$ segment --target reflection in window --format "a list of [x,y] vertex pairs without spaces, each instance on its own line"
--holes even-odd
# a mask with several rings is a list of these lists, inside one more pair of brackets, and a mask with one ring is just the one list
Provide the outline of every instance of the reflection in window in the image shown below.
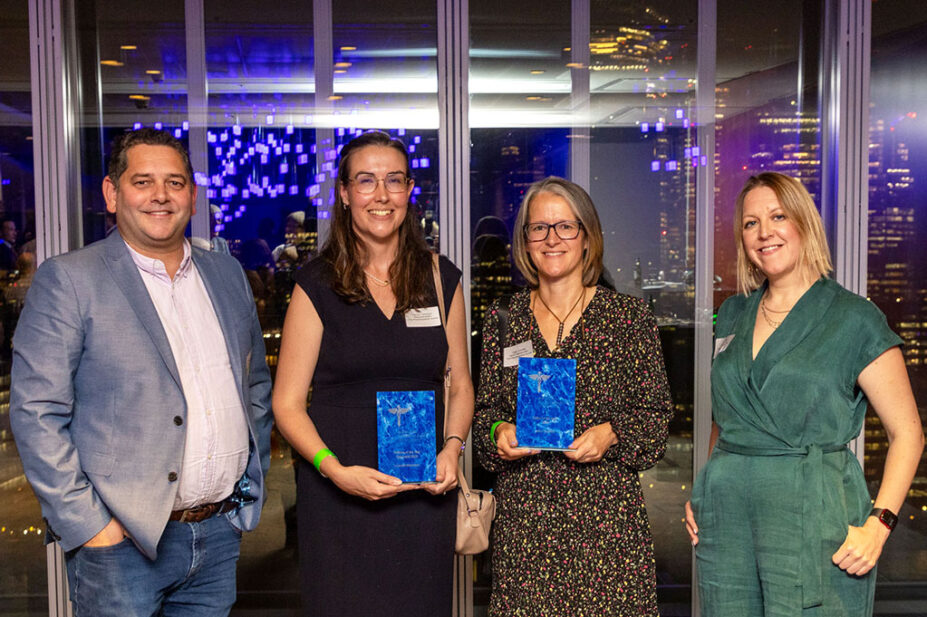
[[715,267],[716,281],[715,308],[736,291],[736,248],[733,241],[733,213],[737,196],[749,176],[765,171],[775,171],[799,178],[820,208],[820,150],[821,120],[817,106],[818,38],[822,22],[816,3],[797,0],[759,7],[748,6],[735,1],[721,0],[718,7],[718,44],[716,102],[716,137]]
[[648,126],[592,130],[592,196],[598,207],[605,237],[605,270],[619,291],[645,299],[656,317],[675,411],[671,424],[666,454],[659,464],[641,475],[656,551],[659,601],[663,612],[688,609],[691,574],[688,539],[679,533],[679,522],[692,482],[694,307],[695,224],[696,220],[695,181],[697,168],[708,165],[707,159],[698,149],[695,129],[686,108],[653,108]]
[[33,616],[48,615],[48,610],[43,521],[38,503],[26,479],[10,429],[9,407],[11,340],[36,264],[34,165],[33,155],[28,13],[25,0],[4,3],[5,12],[0,18],[0,45],[5,59],[0,64],[0,156],[0,556],[0,613]]
[[[903,353],[922,422],[927,424],[927,253],[923,248],[927,234],[927,164],[927,140],[924,129],[927,108],[923,72],[927,54],[922,42],[927,31],[927,12],[922,5],[902,2],[888,3],[873,3],[869,144],[868,265],[867,295],[886,315],[890,327],[904,339]],[[899,518],[899,524],[887,543],[879,563],[878,600],[922,598],[927,569],[927,459],[923,458]],[[877,417],[870,410],[865,423],[865,472],[873,497],[878,489],[887,451],[887,438]]]

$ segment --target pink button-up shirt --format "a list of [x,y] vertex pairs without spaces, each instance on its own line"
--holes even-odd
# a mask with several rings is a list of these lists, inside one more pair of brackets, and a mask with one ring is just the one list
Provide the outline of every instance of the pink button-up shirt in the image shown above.
[[173,279],[169,277],[162,261],[144,256],[128,247],[156,309],[169,342],[180,377],[187,406],[185,446],[178,491],[172,508],[178,510],[219,501],[229,496],[246,469],[249,451],[249,437],[245,414],[231,367],[224,334],[211,301],[191,257],[190,244],[185,240],[183,260]]

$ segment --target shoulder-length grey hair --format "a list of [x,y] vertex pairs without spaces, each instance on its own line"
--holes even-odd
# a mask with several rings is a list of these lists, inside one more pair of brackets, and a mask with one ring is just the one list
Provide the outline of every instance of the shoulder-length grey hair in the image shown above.
[[603,267],[603,240],[600,221],[595,206],[587,192],[580,186],[568,180],[553,175],[532,184],[525,194],[516,219],[513,235],[513,258],[516,265],[525,278],[531,288],[535,288],[539,286],[538,271],[527,252],[524,226],[529,222],[529,213],[531,202],[540,193],[549,193],[563,198],[569,205],[576,218],[580,221],[588,242],[587,248],[583,256],[583,284],[587,286],[594,285],[600,277]]
[[756,188],[767,187],[772,190],[785,213],[797,228],[802,241],[798,264],[799,271],[806,270],[816,277],[827,276],[833,269],[830,257],[830,253],[821,217],[809,193],[798,180],[777,172],[763,172],[749,178],[737,198],[734,220],[734,230],[737,252],[737,286],[740,293],[747,295],[760,286],[766,277],[749,258],[743,245],[743,218],[744,202],[748,193]]

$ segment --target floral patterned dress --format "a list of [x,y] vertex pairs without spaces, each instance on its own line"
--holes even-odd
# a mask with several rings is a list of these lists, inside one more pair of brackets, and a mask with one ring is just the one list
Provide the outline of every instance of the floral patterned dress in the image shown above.
[[[493,576],[489,615],[562,617],[644,616],[657,614],[655,566],[651,533],[638,473],[652,466],[664,455],[672,409],[655,319],[642,300],[599,288],[557,353],[549,350],[529,306],[530,294],[523,290],[511,299],[505,340],[500,340],[499,301],[491,307],[484,323],[479,392],[473,429],[477,455],[483,467],[498,474],[495,492],[499,504],[493,530]],[[574,358],[577,362],[575,435],[608,421],[619,438],[599,463],[575,463],[557,452],[544,452],[512,462],[501,460],[489,436],[494,421],[516,421],[517,367],[503,367],[503,348],[530,340],[536,357]]]

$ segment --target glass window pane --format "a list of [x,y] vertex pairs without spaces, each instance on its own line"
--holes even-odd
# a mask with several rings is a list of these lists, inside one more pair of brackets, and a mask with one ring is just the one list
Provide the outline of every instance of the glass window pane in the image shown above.
[[606,272],[619,291],[645,299],[657,319],[674,408],[666,454],[654,468],[642,472],[641,479],[654,538],[658,597],[662,614],[687,613],[691,602],[691,550],[680,521],[692,482],[693,372],[694,346],[694,291],[696,199],[696,171],[710,163],[698,150],[698,130],[694,120],[697,37],[697,2],[618,3],[593,3],[590,48],[591,122],[596,126],[590,131],[591,195],[598,207],[604,232]]
[[35,266],[35,203],[28,7],[26,0],[0,0],[0,106],[0,263],[0,556],[0,613],[39,617],[48,613],[44,536],[45,527],[38,503],[26,479],[10,429],[9,407],[11,340]]
[[[927,11],[921,3],[897,2],[873,2],[872,7],[872,50],[870,92],[868,265],[867,295],[885,313],[890,327],[904,339],[903,353],[922,422],[927,422],[927,251],[923,250],[927,237],[927,139],[924,128],[927,111],[924,71],[927,53],[922,43],[927,32]],[[888,614],[899,601],[919,602],[922,607],[927,566],[927,455],[922,459],[905,503],[899,514],[899,524],[886,544],[879,563],[876,614]],[[888,442],[877,416],[870,410],[865,427],[865,474],[874,498],[881,480]]]
[[[119,133],[137,126],[171,129],[182,128],[187,112],[186,80],[187,74],[183,0],[166,0],[158,4],[157,17],[152,17],[150,3],[139,0],[130,0],[116,4],[96,1],[75,3],[80,74],[80,109],[81,191],[84,245],[103,238],[115,223],[115,217],[106,214],[101,187],[110,143]],[[186,144],[187,134],[183,131],[182,139]]]
[[570,61],[570,2],[557,1],[533,2],[529,0],[508,1],[503,3],[486,0],[470,0],[470,122],[472,128],[496,127],[500,128],[552,126],[568,126],[572,117],[564,105],[569,102],[571,88]]
[[[319,101],[317,111],[320,123],[326,123],[330,126],[375,127],[437,128],[438,122],[436,57],[437,53],[437,22],[436,3],[431,0],[412,0],[398,4],[387,2],[368,2],[361,0],[340,0],[332,3],[334,25],[332,30],[334,86],[330,107]],[[348,113],[353,117],[349,120],[337,117]],[[329,114],[335,116],[326,120]]]
[[[697,128],[683,126],[680,118],[658,132],[643,133],[639,126],[592,130],[592,196],[598,207],[605,237],[606,271],[619,291],[645,299],[657,319],[675,411],[666,453],[659,465],[640,474],[654,537],[661,613],[689,607],[691,579],[691,561],[688,538],[681,532],[680,520],[692,481],[693,379],[694,338],[695,180],[696,166],[705,164],[698,154],[685,155],[697,147]],[[644,111],[653,124],[676,109],[653,106]]]
[[[718,47],[716,92],[715,261],[716,286],[715,307],[736,290],[736,248],[733,241],[733,214],[737,195],[750,175],[764,171],[775,171],[799,178],[820,208],[820,113],[817,102],[818,51],[821,17],[819,3],[796,0],[753,7],[733,0],[720,0],[718,4]],[[749,27],[744,24],[762,24],[762,27]]]

